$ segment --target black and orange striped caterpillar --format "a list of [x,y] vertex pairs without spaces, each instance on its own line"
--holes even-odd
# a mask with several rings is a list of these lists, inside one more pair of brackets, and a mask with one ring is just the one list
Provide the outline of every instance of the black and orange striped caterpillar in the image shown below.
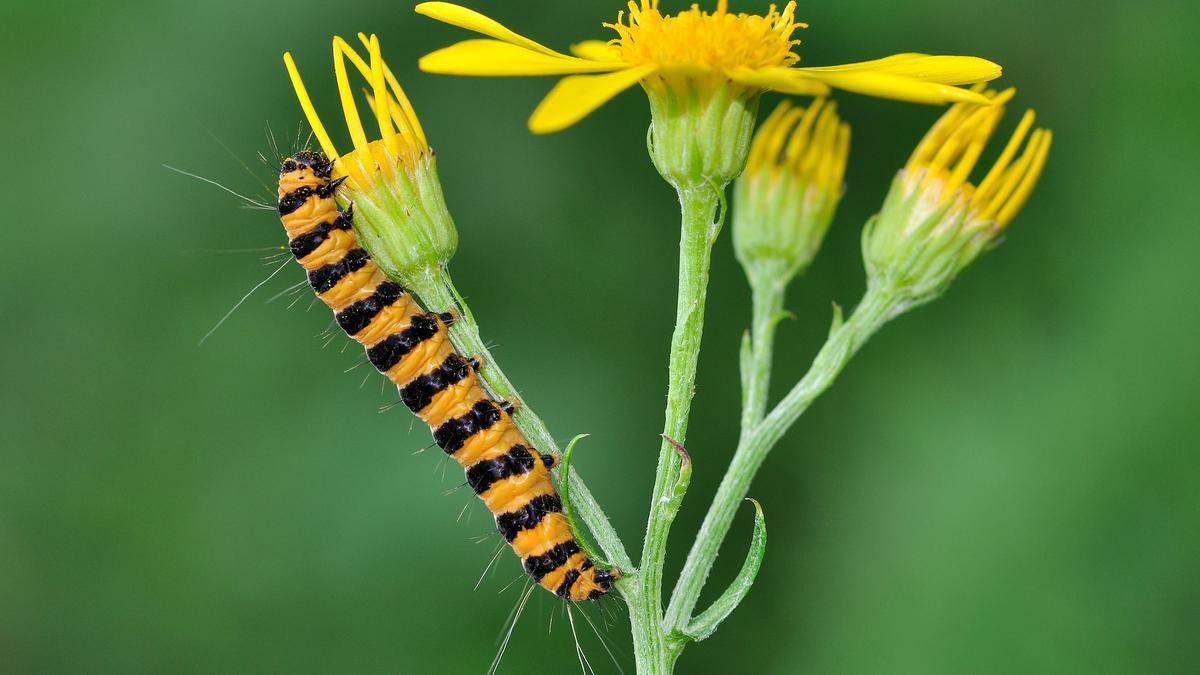
[[550,473],[558,458],[533,450],[512,421],[513,404],[490,400],[477,379],[480,361],[457,354],[446,332],[455,316],[426,312],[402,286],[388,279],[359,244],[352,226],[352,206],[339,212],[334,195],[342,179],[332,180],[332,163],[319,152],[300,152],[284,160],[279,176],[278,208],[292,254],[306,271],[309,283],[320,299],[335,313],[336,322],[351,337],[364,346],[369,361],[399,388],[402,402],[431,428],[436,444],[465,468],[467,482],[495,516],[496,527],[522,561],[525,571],[539,585],[572,602],[599,598],[608,591],[619,572],[598,569],[574,539]]

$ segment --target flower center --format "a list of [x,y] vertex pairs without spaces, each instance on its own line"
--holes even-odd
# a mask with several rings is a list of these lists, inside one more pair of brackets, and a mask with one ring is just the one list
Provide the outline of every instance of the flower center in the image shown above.
[[640,0],[640,5],[630,0],[628,17],[621,11],[615,24],[603,24],[619,33],[612,44],[619,49],[622,60],[636,64],[655,64],[665,66],[688,66],[716,70],[743,67],[754,69],[777,66],[787,67],[797,62],[800,58],[790,50],[800,41],[791,39],[795,29],[807,26],[794,20],[795,2],[790,0],[781,12],[772,4],[765,16],[728,13],[728,0],[718,0],[716,11],[710,13],[704,12],[696,5],[674,16],[663,16],[658,9],[658,0]]

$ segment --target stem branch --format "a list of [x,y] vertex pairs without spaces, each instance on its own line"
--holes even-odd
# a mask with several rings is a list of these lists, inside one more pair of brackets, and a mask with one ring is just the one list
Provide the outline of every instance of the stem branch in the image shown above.
[[[852,315],[844,324],[836,325],[808,371],[776,407],[750,430],[744,429],[738,447],[690,551],[669,605],[666,622],[670,629],[682,629],[689,620],[738,507],[747,494],[750,484],[772,447],[817,397],[829,388],[849,360],[873,334],[897,313],[897,302],[892,296],[870,287]],[[752,386],[766,386],[764,375],[756,368],[752,375]],[[770,353],[755,355],[755,364],[770,362]],[[766,319],[757,315],[761,303],[755,302],[755,325]],[[755,344],[769,350],[769,341]],[[762,302],[762,308],[767,308],[770,303]]]
[[741,432],[743,436],[750,433],[764,417],[768,402],[775,329],[783,311],[786,284],[789,279],[784,277],[785,261],[763,261],[760,267],[756,267],[750,280],[753,306],[751,326],[751,355],[747,371],[741,374],[746,385],[743,395],[743,409],[741,421]]

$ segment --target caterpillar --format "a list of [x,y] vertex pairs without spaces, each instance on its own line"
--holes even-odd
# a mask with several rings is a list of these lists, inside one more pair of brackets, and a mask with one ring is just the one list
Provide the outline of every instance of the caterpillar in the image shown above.
[[352,225],[353,204],[340,212],[334,194],[344,178],[332,179],[333,164],[320,152],[302,151],[282,161],[278,187],[278,210],[293,256],[306,271],[309,285],[334,313],[337,324],[365,349],[369,362],[398,387],[402,402],[431,428],[436,444],[464,468],[467,482],[494,516],[496,527],[523,563],[524,570],[538,585],[572,602],[603,597],[620,573],[600,569],[588,558],[572,535],[549,470],[557,464],[557,457],[535,451],[512,422],[513,403],[490,400],[478,381],[479,360],[458,355],[447,336],[454,314],[426,312],[403,286],[387,278],[359,243]]

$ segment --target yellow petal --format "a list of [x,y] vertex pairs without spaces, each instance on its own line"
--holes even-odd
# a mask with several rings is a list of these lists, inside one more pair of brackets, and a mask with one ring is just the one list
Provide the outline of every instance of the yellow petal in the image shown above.
[[578,75],[565,78],[556,84],[535,110],[529,121],[529,129],[535,133],[549,133],[563,129],[575,123],[623,91],[631,87],[656,70],[657,66],[649,64],[602,75]]
[[797,68],[797,70],[813,73],[825,73],[863,71],[870,71],[912,78],[927,82],[946,84],[969,84],[993,80],[1001,76],[1002,68],[997,64],[982,58],[959,56],[935,56],[913,53],[906,53],[875,60],[827,67]]
[[415,7],[416,13],[453,25],[489,36],[499,40],[550,56],[566,56],[518,34],[487,16],[461,6],[445,2],[424,2]]
[[1044,130],[1041,141],[1036,150],[1028,151],[1034,153],[1032,162],[1020,183],[1001,212],[997,215],[996,220],[1001,227],[1006,227],[1025,204],[1040,176],[1045,164],[1052,140],[1052,132]]
[[913,78],[876,71],[815,71],[811,69],[794,69],[804,76],[818,80],[832,87],[861,94],[915,103],[934,104],[941,104],[949,102],[963,102],[990,105],[992,100],[976,92],[935,82],[926,82]]
[[355,150],[361,156],[368,156],[368,141],[354,99],[353,91],[350,86],[347,69],[345,63],[347,53],[357,55],[342,38],[335,36],[332,43],[334,56],[335,76],[346,122]]
[[983,200],[988,197],[990,192],[998,183],[1004,172],[1008,167],[1032,126],[1036,118],[1035,111],[1031,110],[1026,111],[1014,132],[1000,155],[997,159],[992,168],[981,182],[979,182],[975,194],[976,200]]
[[[417,147],[428,148],[428,143],[422,127],[411,103],[397,79],[387,63],[383,61],[382,65],[385,77],[392,94],[389,101],[389,106],[392,110],[392,116],[398,127],[406,136],[413,139]],[[368,43],[368,38],[361,31],[358,35],[365,47]]]
[[922,53],[900,53],[878,59],[831,66],[817,67],[807,67],[806,70],[821,71],[835,71],[869,69],[876,69],[899,63],[913,59],[929,57]]
[[569,51],[574,55],[581,58],[599,61],[620,61],[620,54],[618,49],[606,41],[600,40],[588,40],[572,44]]
[[508,43],[495,40],[477,39],[461,42],[433,52],[419,59],[418,64],[423,71],[442,74],[487,76],[548,75],[607,72],[627,67],[621,62],[599,62],[567,56],[549,56]]
[[773,67],[753,69],[742,67],[727,70],[725,75],[735,82],[747,85],[794,95],[824,96],[829,94],[830,90],[828,86],[812,79],[799,76],[796,69],[780,67]]
[[335,160],[340,156],[317,114],[290,52],[284,52],[284,59],[285,65],[302,109],[317,139],[325,153],[330,160]]

